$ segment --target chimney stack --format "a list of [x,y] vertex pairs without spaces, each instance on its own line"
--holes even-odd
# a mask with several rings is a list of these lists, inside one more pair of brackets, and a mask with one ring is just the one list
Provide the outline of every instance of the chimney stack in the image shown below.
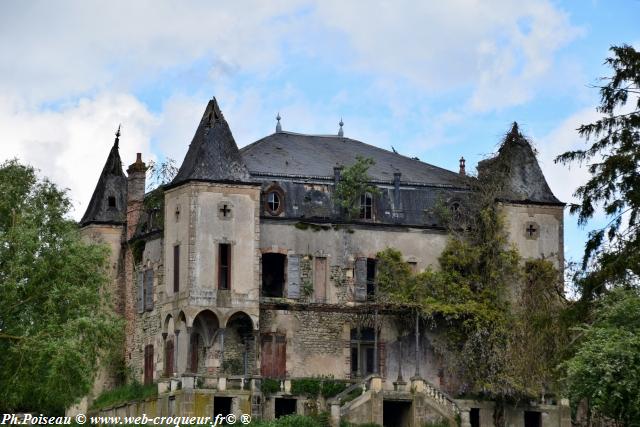
[[459,174],[465,176],[466,174],[465,165],[466,159],[465,161],[464,157],[461,157],[459,161]]
[[141,153],[137,153],[136,162],[130,165],[127,170],[128,177],[127,180],[127,238],[131,239],[136,230],[143,207],[146,179],[146,166],[142,159]]

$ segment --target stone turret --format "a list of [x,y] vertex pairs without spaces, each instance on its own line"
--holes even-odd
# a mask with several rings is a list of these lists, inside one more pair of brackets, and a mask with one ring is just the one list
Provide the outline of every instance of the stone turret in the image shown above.
[[106,224],[123,225],[126,219],[127,189],[127,179],[124,174],[122,168],[122,164],[119,153],[119,144],[120,128],[118,128],[113,146],[108,156],[89,203],[86,211],[80,222],[81,226],[84,227],[90,224]]
[[230,129],[214,97],[208,104],[181,166],[176,176],[170,185],[172,187],[188,181],[233,182],[246,182],[250,180],[248,171],[241,157],[237,146]]

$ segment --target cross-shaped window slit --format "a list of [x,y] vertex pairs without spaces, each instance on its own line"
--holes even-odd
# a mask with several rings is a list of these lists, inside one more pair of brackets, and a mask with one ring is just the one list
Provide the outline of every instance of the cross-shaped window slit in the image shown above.
[[534,224],[529,224],[527,229],[526,230],[529,235],[529,237],[533,237],[537,230],[533,225]]
[[227,214],[231,212],[231,209],[228,208],[227,204],[224,204],[220,211],[223,215],[223,217],[227,217]]

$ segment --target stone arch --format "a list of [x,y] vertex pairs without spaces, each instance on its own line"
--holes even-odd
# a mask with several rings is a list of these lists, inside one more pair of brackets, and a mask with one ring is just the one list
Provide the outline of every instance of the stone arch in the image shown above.
[[249,375],[256,367],[256,337],[254,323],[251,317],[246,313],[242,311],[237,311],[228,317],[225,324],[223,361],[221,367],[226,374],[237,375]]

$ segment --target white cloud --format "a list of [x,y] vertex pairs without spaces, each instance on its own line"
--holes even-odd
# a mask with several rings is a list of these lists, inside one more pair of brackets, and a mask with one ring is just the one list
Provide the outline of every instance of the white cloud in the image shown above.
[[125,168],[134,161],[136,152],[150,153],[149,141],[150,131],[156,120],[139,101],[129,95],[101,95],[93,99],[82,99],[76,103],[67,105],[58,111],[37,111],[21,108],[9,108],[9,103],[0,98],[0,129],[4,129],[0,149],[0,159],[17,158],[40,169],[42,175],[46,176],[62,188],[68,188],[74,205],[73,217],[79,219],[85,210],[114,139],[114,134],[119,123],[123,123],[120,152]]
[[579,34],[580,30],[571,25],[566,14],[546,1],[494,1],[490,3],[464,0],[455,0],[444,2],[385,1],[365,2],[345,2],[334,0],[318,3],[318,14],[323,22],[336,28],[344,34],[346,43],[353,47],[355,54],[354,61],[359,68],[375,74],[385,74],[392,79],[403,77],[431,92],[438,92],[461,88],[472,88],[470,105],[473,109],[483,111],[517,105],[529,99],[535,92],[535,87],[549,71],[557,51]]

